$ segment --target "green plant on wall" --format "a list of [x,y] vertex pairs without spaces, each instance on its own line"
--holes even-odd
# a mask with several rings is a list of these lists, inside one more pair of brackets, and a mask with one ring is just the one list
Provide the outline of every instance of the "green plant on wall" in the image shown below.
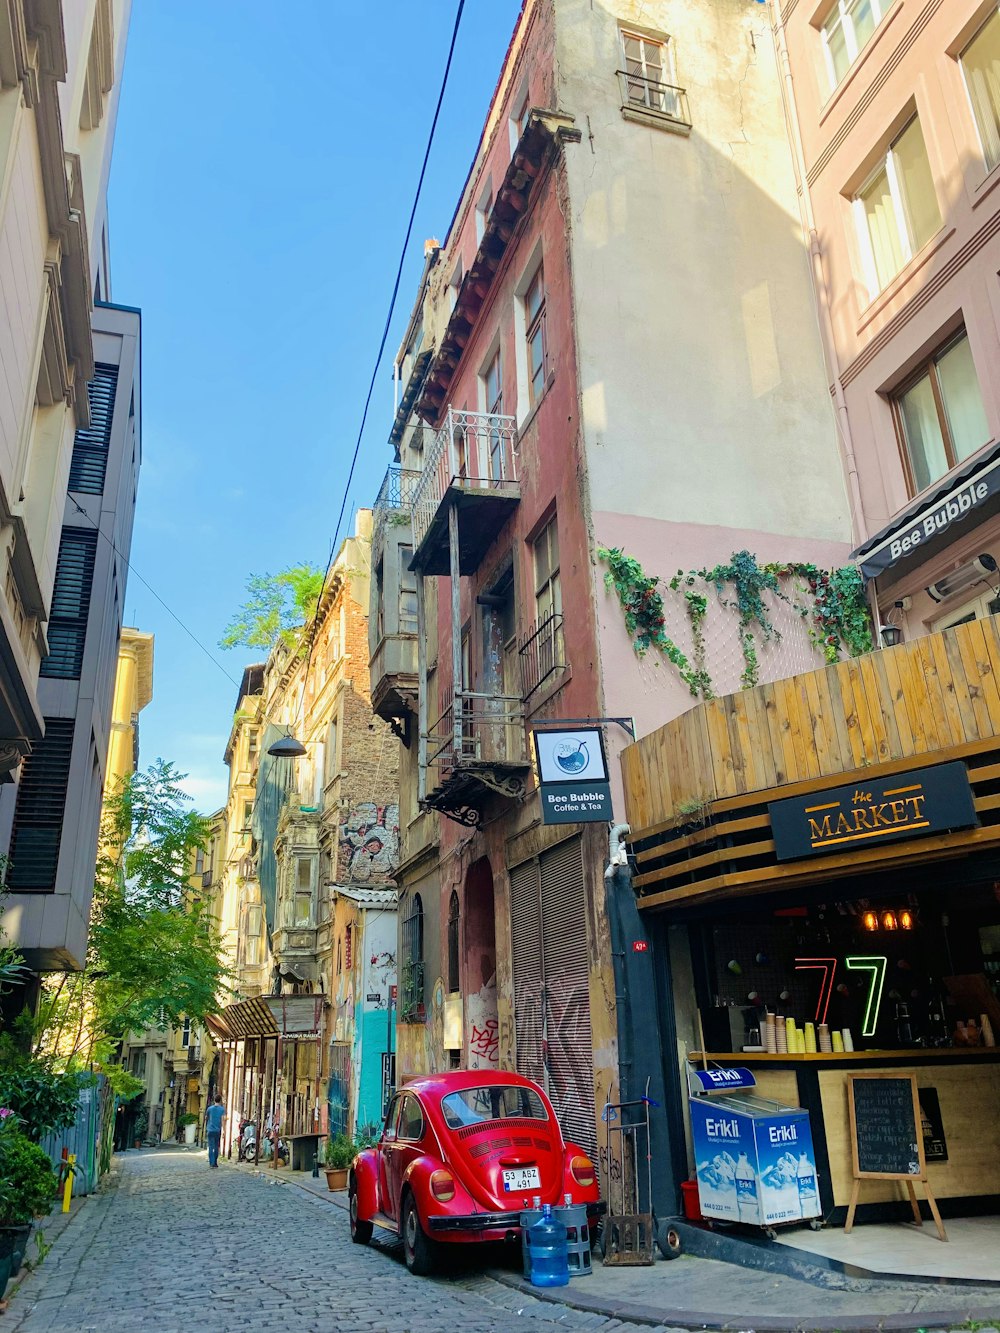
[[[694,697],[713,698],[713,686],[706,664],[704,625],[709,599],[698,587],[712,587],[723,607],[735,611],[744,666],[740,686],[750,688],[759,682],[758,642],[778,641],[781,636],[771,617],[764,597],[770,595],[794,608],[808,623],[809,638],[831,664],[844,655],[857,656],[873,649],[871,625],[862,577],[854,566],[825,571],[812,564],[797,562],[760,564],[752,553],[744,550],[733,554],[728,562],[699,570],[679,571],[664,585],[658,576],[647,574],[639,562],[620,548],[599,547],[596,554],[606,564],[605,585],[617,594],[636,653],[641,656],[654,647],[673,664]],[[692,630],[692,661],[667,634],[662,589],[681,595]]]

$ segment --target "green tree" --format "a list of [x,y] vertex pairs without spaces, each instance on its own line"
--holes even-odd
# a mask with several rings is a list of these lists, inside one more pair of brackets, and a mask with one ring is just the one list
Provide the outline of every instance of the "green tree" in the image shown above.
[[105,800],[86,969],[80,973],[45,986],[36,1024],[33,1053],[68,1069],[111,1060],[116,1045],[128,1032],[177,1024],[185,1017],[201,1022],[215,1010],[227,976],[221,960],[218,929],[199,890],[190,887],[189,878],[196,851],[208,842],[209,822],[185,807],[190,799],[179,786],[184,776],[171,764],[158,759],[147,771],[127,776]]
[[246,584],[247,598],[232,618],[218,644],[227,650],[236,647],[254,648],[270,651],[280,638],[291,646],[296,642],[297,632],[314,617],[325,574],[320,567],[307,563],[290,567],[275,574],[251,575]]

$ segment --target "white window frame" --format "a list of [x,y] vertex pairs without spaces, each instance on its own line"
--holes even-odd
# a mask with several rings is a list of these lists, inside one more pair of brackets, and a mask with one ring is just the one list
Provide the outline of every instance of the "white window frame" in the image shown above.
[[958,605],[932,622],[929,629],[932,633],[941,631],[955,625],[971,613],[971,618],[981,619],[993,614],[989,609],[990,604],[998,600],[998,592],[987,584],[987,590],[976,597]]
[[510,152],[512,157],[526,125],[528,113],[530,109],[529,100],[529,91],[527,79],[525,79],[511,104],[512,110],[508,123],[509,131]]
[[1000,4],[995,4],[990,13],[977,28],[975,32],[964,44],[958,55],[958,62],[969,108],[987,175],[1000,166],[1000,156],[996,161],[992,160],[983,139],[983,135],[969,83],[965,63],[965,55],[983,32],[989,23],[1000,15]]
[[[870,298],[873,299],[889,286],[917,253],[907,212],[905,196],[898,176],[893,149],[914,123],[918,124],[926,153],[927,147],[918,115],[913,115],[894,135],[884,154],[854,192],[852,204],[859,241],[863,270]],[[886,174],[903,261],[899,269],[883,283],[879,277],[866,214],[863,194],[882,171]],[[932,188],[936,190],[932,175]]]
[[475,218],[477,245],[481,243],[495,202],[492,179],[492,174],[486,176],[484,185],[476,205]]
[[[542,244],[539,239],[524,267],[514,293],[514,326],[515,414],[519,429],[538,404],[531,402],[528,383],[529,374],[527,348],[527,322],[525,297],[539,267],[543,266],[544,256]],[[552,371],[551,357],[549,356],[547,378]],[[519,443],[515,439],[515,450]],[[552,349],[546,347],[547,353]]]
[[[873,41],[886,12],[890,7],[893,0],[871,0],[872,9],[875,25],[871,36],[863,47],[858,47],[853,21],[853,12],[861,0],[836,0],[821,27],[821,34],[825,61],[831,93],[837,89],[846,77],[860,54]],[[848,68],[841,77],[837,75],[829,45],[830,30],[838,25],[832,21],[836,15],[842,28],[849,59]]]

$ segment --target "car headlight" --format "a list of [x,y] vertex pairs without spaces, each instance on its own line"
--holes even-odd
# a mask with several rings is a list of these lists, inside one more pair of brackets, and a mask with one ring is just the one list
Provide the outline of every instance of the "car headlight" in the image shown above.
[[591,1187],[595,1181],[595,1173],[593,1164],[590,1159],[582,1155],[575,1155],[570,1162],[570,1172],[576,1183],[584,1187]]
[[431,1193],[435,1200],[442,1203],[450,1202],[455,1196],[455,1181],[453,1176],[448,1170],[438,1169],[433,1172],[428,1180]]

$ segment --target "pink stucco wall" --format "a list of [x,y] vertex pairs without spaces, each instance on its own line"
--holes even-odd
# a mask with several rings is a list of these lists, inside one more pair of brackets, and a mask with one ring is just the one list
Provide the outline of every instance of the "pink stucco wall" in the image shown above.
[[[963,324],[967,330],[992,443],[1000,434],[1000,285],[996,276],[1000,266],[1000,167],[988,173],[959,60],[962,49],[997,5],[983,0],[901,0],[883,4],[884,16],[874,36],[832,94],[824,63],[820,27],[829,8],[797,0],[783,6],[791,84],[813,223],[835,398],[842,396],[842,419],[856,458],[860,495],[859,529],[864,536],[878,531],[911,499],[889,397],[914,368]],[[919,117],[942,221],[941,227],[882,292],[873,295],[865,284],[861,248],[850,201],[901,128],[914,113]],[[969,543],[970,524],[956,526],[956,543],[922,571],[900,568],[893,576],[918,590],[954,564]],[[902,593],[884,578],[879,600],[883,606]],[[908,631],[920,632],[926,608],[917,608]]]

